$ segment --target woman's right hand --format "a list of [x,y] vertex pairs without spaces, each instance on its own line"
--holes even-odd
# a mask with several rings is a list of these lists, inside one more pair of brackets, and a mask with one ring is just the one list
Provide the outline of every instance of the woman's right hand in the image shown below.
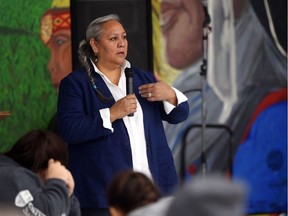
[[110,109],[110,117],[111,123],[118,119],[120,119],[127,115],[131,113],[135,113],[137,108],[137,102],[136,97],[134,94],[130,94],[126,96],[117,101]]

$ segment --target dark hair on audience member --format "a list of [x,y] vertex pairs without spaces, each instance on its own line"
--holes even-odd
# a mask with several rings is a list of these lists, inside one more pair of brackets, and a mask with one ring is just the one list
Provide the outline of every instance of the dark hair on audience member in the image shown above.
[[38,172],[48,167],[48,160],[52,158],[53,159],[61,162],[62,165],[66,166],[68,159],[68,152],[66,143],[56,134],[54,132],[47,130],[32,130],[23,136],[13,145],[11,149],[4,154],[14,160],[22,166],[26,168],[35,172]]
[[114,177],[110,183],[108,190],[108,202],[110,207],[116,208],[125,214],[126,214],[135,209],[150,203],[156,202],[160,197],[160,191],[150,179],[144,174],[139,172],[135,172],[131,170],[127,170],[119,173]]

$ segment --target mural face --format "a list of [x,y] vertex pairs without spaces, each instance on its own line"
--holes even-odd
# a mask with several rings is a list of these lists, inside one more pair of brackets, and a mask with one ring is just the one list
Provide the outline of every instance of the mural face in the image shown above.
[[162,0],[161,5],[161,11],[160,15],[161,25],[161,30],[163,34],[165,41],[165,45],[167,60],[170,65],[178,69],[182,69],[188,66],[193,63],[201,56],[202,52],[202,27],[204,16],[202,6],[199,0]]
[[71,31],[69,30],[61,30],[53,34],[53,35],[50,41],[47,45],[49,49],[51,54],[50,59],[48,65],[48,69],[50,73],[51,82],[56,89],[58,89],[61,80],[72,71],[72,65],[71,44]]
[[55,4],[59,1],[54,0],[53,2],[54,7],[48,10],[43,16],[41,20],[41,38],[43,43],[50,51],[50,59],[48,65],[48,69],[50,74],[51,82],[57,91],[61,80],[72,71],[71,33],[71,28],[70,26],[71,22],[70,18],[69,1],[63,1],[67,3],[64,6]]
[[[287,140],[283,139],[287,137],[287,77],[287,54],[279,52],[276,43],[263,26],[256,14],[261,5],[253,8],[250,1],[235,0],[229,9],[227,0],[207,2],[214,14],[222,15],[223,20],[211,16],[213,22],[212,33],[219,33],[212,44],[208,44],[208,53],[212,45],[223,49],[228,41],[223,35],[225,19],[232,13],[224,13],[233,11],[235,18],[233,33],[235,33],[235,49],[236,61],[234,65],[236,73],[232,74],[228,69],[226,74],[236,79],[232,86],[236,88],[237,98],[225,120],[221,122],[219,117],[227,110],[224,102],[210,81],[201,76],[202,52],[202,25],[204,18],[203,8],[201,0],[162,0],[160,14],[162,35],[165,46],[163,53],[169,65],[179,70],[178,75],[172,83],[172,85],[186,94],[190,108],[190,116],[185,122],[177,125],[164,124],[169,144],[172,150],[178,172],[183,181],[198,173],[207,172],[233,173],[235,178],[244,180],[252,188],[247,207],[247,212],[251,213],[280,212],[287,208],[287,185],[281,184],[287,180]],[[219,65],[226,63],[222,58],[229,53],[222,49],[218,49],[209,57],[217,59]],[[215,79],[220,80],[225,74],[220,75],[218,69],[208,64],[212,68],[211,72]],[[271,155],[275,155],[273,162],[277,170],[277,181],[275,177],[275,170],[270,168],[272,159]],[[202,123],[207,124],[203,133],[200,127]],[[204,150],[206,161],[200,160]],[[285,0],[278,4],[285,8]],[[281,134],[282,139],[277,138],[275,134]],[[168,73],[163,66],[162,74]],[[217,83],[223,86],[227,84],[224,82]],[[201,91],[206,92],[203,98]],[[202,113],[206,113],[203,121]],[[287,28],[287,23],[281,27]],[[204,81],[205,88],[201,88]],[[265,208],[258,203],[264,204]],[[270,119],[272,115],[276,117]]]

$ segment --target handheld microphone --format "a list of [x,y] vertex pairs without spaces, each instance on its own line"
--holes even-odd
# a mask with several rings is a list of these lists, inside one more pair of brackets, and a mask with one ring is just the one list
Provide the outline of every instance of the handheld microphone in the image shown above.
[[[130,68],[125,68],[126,84],[126,92],[127,96],[129,94],[133,94],[133,70]],[[130,117],[135,115],[133,114],[135,113],[131,113],[127,115]]]

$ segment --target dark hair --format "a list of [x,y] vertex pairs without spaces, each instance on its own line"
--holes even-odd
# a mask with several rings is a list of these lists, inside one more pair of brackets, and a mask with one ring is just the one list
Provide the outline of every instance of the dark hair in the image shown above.
[[144,174],[139,172],[135,172],[131,170],[127,170],[119,173],[112,179],[108,188],[108,202],[110,207],[114,207],[126,214],[135,209],[150,203],[156,202],[160,197],[160,192],[153,182]]
[[11,149],[4,154],[14,160],[22,166],[26,168],[35,172],[38,172],[48,167],[48,160],[52,158],[53,159],[61,162],[62,165],[66,166],[68,159],[68,152],[66,143],[56,134],[54,132],[47,130],[32,130],[23,136],[13,145]]

